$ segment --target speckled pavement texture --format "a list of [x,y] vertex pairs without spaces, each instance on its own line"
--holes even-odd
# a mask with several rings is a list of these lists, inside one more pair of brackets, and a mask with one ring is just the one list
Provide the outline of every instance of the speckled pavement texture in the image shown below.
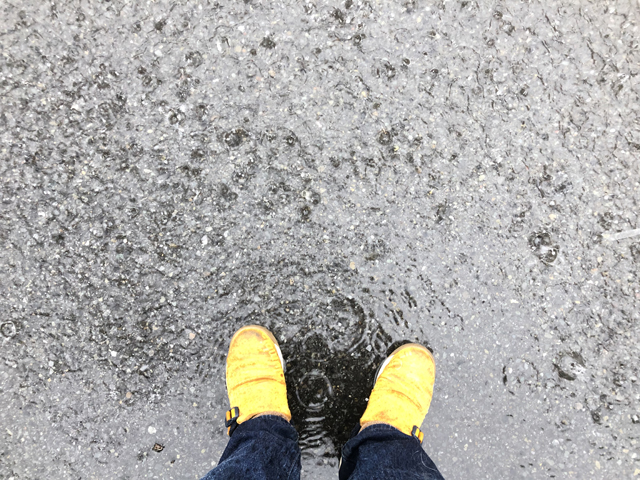
[[640,479],[640,231],[640,3],[636,1],[345,1],[341,3],[242,1],[62,1],[2,0],[0,10],[0,479],[197,479],[214,466],[226,444],[224,362],[229,339],[236,328],[250,322],[268,326],[280,340],[288,365],[289,399],[304,450],[303,479],[337,479],[337,450],[364,408],[374,370],[390,348],[405,340],[424,342],[434,351],[438,370],[433,404],[424,424],[425,447],[446,478]]

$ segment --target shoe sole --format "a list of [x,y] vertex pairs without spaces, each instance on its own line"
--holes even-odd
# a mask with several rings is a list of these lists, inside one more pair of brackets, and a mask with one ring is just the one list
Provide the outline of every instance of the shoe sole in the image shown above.
[[377,381],[382,374],[387,365],[391,362],[392,358],[401,351],[407,349],[411,347],[417,347],[422,350],[426,352],[429,356],[434,364],[435,366],[435,360],[432,353],[428,349],[422,345],[415,343],[409,343],[399,347],[392,352],[382,363],[378,368],[375,375],[373,384],[374,388]]
[[278,342],[272,333],[267,329],[261,326],[257,325],[246,325],[237,331],[232,338],[231,344],[235,338],[244,331],[250,329],[254,330],[256,329],[266,334],[273,343],[275,347],[284,373],[286,373],[286,367],[280,347]]

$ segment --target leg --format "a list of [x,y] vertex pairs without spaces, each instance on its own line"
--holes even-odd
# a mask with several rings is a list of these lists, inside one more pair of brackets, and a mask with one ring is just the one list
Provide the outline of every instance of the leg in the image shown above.
[[217,467],[208,473],[202,480],[299,480],[301,467],[297,433],[291,424],[279,416],[266,415],[253,418],[239,425],[234,431]]
[[230,344],[226,368],[226,383],[231,409],[227,412],[226,425],[230,440],[217,467],[207,474],[202,480],[236,479],[241,480],[299,480],[301,467],[297,433],[289,422],[291,415],[287,402],[286,385],[284,375],[284,363],[277,341],[269,331],[262,327],[252,325],[240,329],[233,337]]
[[384,424],[376,424],[370,426],[348,441],[343,448],[342,455],[342,460],[338,480],[444,480],[433,462],[422,448],[419,440],[411,436],[404,434],[390,425]]
[[435,379],[435,362],[430,352],[423,346],[416,344],[407,344],[395,350],[381,365],[365,412],[360,421],[359,429],[343,448],[341,465],[339,475],[340,480],[373,480],[402,479],[443,480],[435,465],[421,447],[423,435],[419,428],[428,412],[432,396]]

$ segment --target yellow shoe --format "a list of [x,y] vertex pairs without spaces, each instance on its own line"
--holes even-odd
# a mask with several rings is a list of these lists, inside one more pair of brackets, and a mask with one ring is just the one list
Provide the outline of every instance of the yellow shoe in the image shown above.
[[266,329],[260,326],[250,325],[242,328],[236,332],[231,341],[227,358],[226,373],[226,383],[231,409],[227,412],[226,425],[230,436],[237,425],[258,415],[263,414],[279,415],[289,421],[291,416],[287,401],[286,385],[284,375],[284,363],[280,349],[274,336]]
[[418,344],[406,344],[395,350],[383,363],[380,368],[365,412],[360,421],[360,426],[364,428],[370,425],[382,423],[391,425],[407,435],[412,435],[422,442],[423,436],[420,427],[428,411],[432,397],[435,375],[435,362],[431,353],[424,347]]

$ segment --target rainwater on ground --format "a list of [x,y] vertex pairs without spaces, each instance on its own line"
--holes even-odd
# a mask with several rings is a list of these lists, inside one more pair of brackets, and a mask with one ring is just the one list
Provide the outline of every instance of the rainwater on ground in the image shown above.
[[268,326],[280,341],[286,362],[289,401],[303,450],[303,479],[336,479],[339,450],[365,408],[376,367],[388,352],[406,340],[429,345],[438,367],[432,408],[423,425],[424,446],[446,478],[633,478],[640,473],[640,284],[640,42],[640,4],[636,1],[399,1],[281,2],[210,0],[133,2],[106,0],[68,2],[23,0],[0,4],[0,478],[17,480],[43,478],[78,479],[199,478],[215,465],[226,445],[224,363],[230,335],[245,323]]

